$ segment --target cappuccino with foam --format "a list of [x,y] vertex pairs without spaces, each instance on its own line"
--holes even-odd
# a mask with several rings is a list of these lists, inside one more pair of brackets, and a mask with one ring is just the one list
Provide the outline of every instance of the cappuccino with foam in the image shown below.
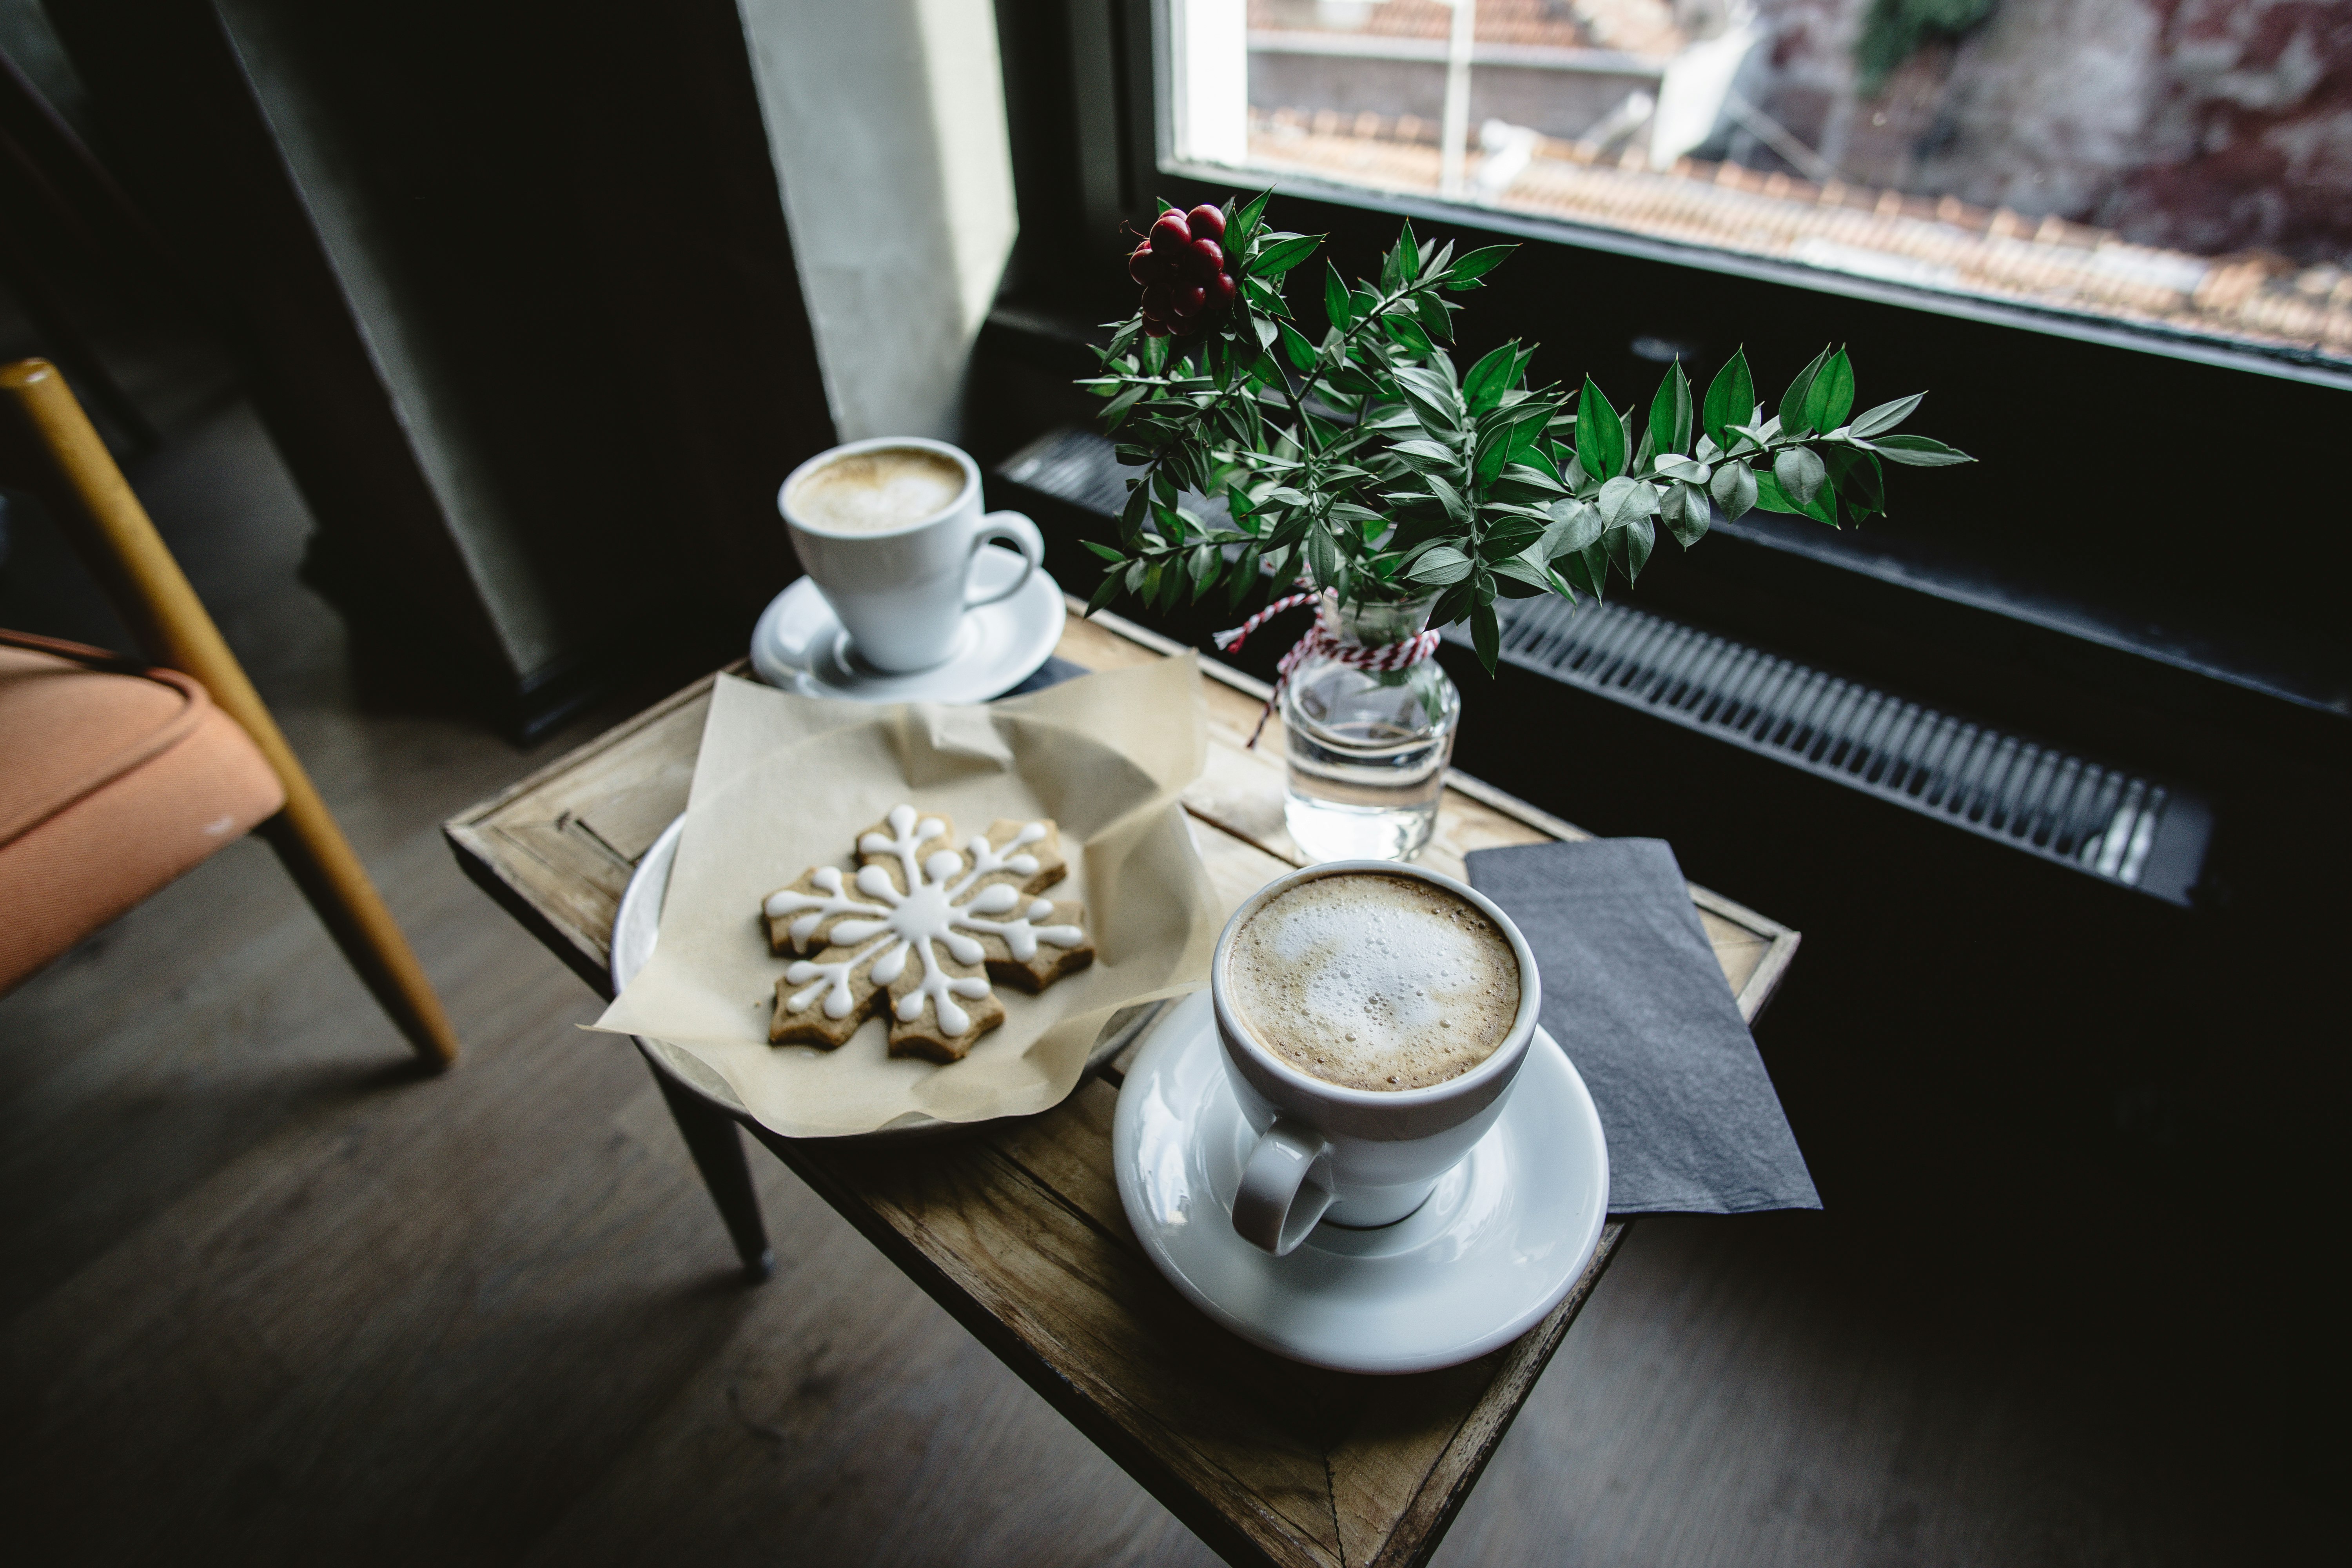
[[1437,1085],[1468,1071],[1493,1054],[1514,1027],[1520,999],[1520,973],[1512,942],[1481,910],[1442,887],[1415,878],[1350,871],[1301,880],[1255,910],[1234,936],[1225,978],[1232,1006],[1249,1033],[1276,1058],[1307,1074],[1344,1088],[1397,1091]]
[[945,455],[918,447],[887,447],[846,455],[803,476],[790,489],[784,500],[803,527],[836,534],[876,534],[925,521],[948,510],[962,496],[967,479],[962,466]]

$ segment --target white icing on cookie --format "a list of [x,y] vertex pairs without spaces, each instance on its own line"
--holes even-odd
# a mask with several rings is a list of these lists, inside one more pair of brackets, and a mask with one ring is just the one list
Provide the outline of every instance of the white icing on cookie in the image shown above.
[[[895,857],[904,872],[905,892],[878,864],[863,867],[855,877],[856,899],[847,894],[840,870],[824,867],[810,879],[821,891],[815,896],[788,889],[770,896],[763,908],[770,919],[785,919],[796,949],[803,951],[824,919],[847,914],[826,932],[830,947],[861,947],[847,958],[824,963],[803,958],[786,969],[786,984],[804,987],[785,999],[786,1011],[800,1012],[820,1004],[829,1018],[845,1017],[855,1005],[853,974],[870,959],[870,979],[886,989],[903,975],[910,955],[919,957],[924,973],[919,985],[898,999],[894,1010],[900,1022],[913,1023],[932,1006],[943,1033],[952,1037],[967,1033],[972,1021],[956,999],[975,1000],[992,994],[985,975],[948,975],[938,960],[935,943],[964,965],[982,963],[985,949],[966,931],[1003,937],[1015,962],[1031,962],[1040,943],[1070,949],[1085,940],[1078,926],[1034,924],[1053,911],[1048,900],[1023,900],[1018,889],[1002,882],[973,889],[984,878],[1002,870],[1024,877],[1035,874],[1039,861],[1019,849],[1048,836],[1043,822],[1027,823],[999,850],[976,835],[962,854],[948,847],[922,855],[924,846],[947,835],[944,823],[901,804],[885,817],[888,834],[874,830],[860,837],[860,854]],[[1019,906],[1023,913],[1012,921],[982,918],[1009,913]]]

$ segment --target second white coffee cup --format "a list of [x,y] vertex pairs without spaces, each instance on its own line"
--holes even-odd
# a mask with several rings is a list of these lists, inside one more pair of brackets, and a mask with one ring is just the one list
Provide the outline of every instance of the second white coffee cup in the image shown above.
[[[1244,1165],[1233,1213],[1234,1229],[1250,1243],[1278,1257],[1289,1253],[1321,1221],[1364,1229],[1396,1223],[1420,1208],[1443,1175],[1465,1155],[1500,1116],[1535,1034],[1540,1003],[1539,974],[1525,939],[1498,906],[1459,881],[1421,868],[1383,859],[1322,863],[1279,878],[1244,901],[1225,927],[1211,962],[1211,997],[1228,1074],[1244,1119],[1257,1137]],[[1258,908],[1302,880],[1349,873],[1421,879],[1466,900],[1491,920],[1511,946],[1520,977],[1517,1012],[1503,1039],[1486,1058],[1454,1077],[1426,1087],[1399,1090],[1358,1089],[1323,1080],[1292,1066],[1255,1037],[1233,1006],[1230,963],[1236,935]]]
[[[1016,511],[981,512],[981,472],[971,457],[950,444],[920,437],[891,437],[845,444],[818,455],[793,470],[778,491],[778,505],[798,558],[849,635],[854,654],[877,670],[904,674],[931,668],[951,657],[967,611],[1013,596],[1041,566],[1044,541],[1034,522]],[[965,483],[954,500],[934,513],[884,528],[831,531],[793,505],[794,490],[805,478],[842,459],[894,448],[919,449],[946,458],[961,468]],[[992,541],[1006,543],[1022,555],[1024,568],[1009,586],[977,595],[969,584],[979,551]]]

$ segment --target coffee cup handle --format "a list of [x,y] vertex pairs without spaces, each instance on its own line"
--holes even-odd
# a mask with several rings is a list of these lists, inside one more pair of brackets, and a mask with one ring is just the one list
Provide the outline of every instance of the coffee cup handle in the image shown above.
[[1335,1200],[1330,1179],[1330,1148],[1321,1134],[1286,1118],[1279,1117],[1258,1141],[1244,1170],[1232,1216],[1236,1232],[1253,1245],[1278,1258],[1294,1251]]
[[1024,514],[1010,510],[987,513],[971,545],[974,561],[981,548],[992,540],[1011,544],[1024,558],[1024,570],[1009,586],[980,597],[972,597],[968,583],[964,608],[971,609],[1005,600],[1020,591],[1042,564],[1043,539],[1037,525]]

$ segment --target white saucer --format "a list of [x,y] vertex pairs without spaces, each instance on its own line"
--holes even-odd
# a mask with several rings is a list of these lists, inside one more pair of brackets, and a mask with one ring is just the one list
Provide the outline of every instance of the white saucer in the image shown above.
[[[929,669],[898,676],[876,670],[858,658],[833,609],[813,580],[803,576],[785,590],[761,614],[753,631],[750,657],[758,674],[772,686],[808,696],[882,703],[918,700],[953,703],[982,702],[995,698],[1033,674],[1051,655],[1063,632],[1067,611],[1058,584],[1041,568],[1010,598],[966,612],[950,658]],[[971,582],[980,591],[998,590],[1019,575],[1023,558],[1010,551],[990,545],[980,550]]]
[[1229,1214],[1251,1138],[1228,1080],[1206,991],[1171,1006],[1149,1037],[1120,1089],[1114,1120],[1114,1163],[1121,1199],[1134,1231],[1157,1266],[1193,1304],[1244,1339],[1295,1360],[1347,1373],[1406,1373],[1459,1364],[1511,1342],[1541,1321],[1565,1296],[1592,1259],[1607,1215],[1608,1165],[1602,1130],[1587,1089],[1562,1050],[1539,1028],[1502,1117],[1414,1215],[1376,1231],[1319,1226],[1294,1253],[1276,1259],[1236,1235]]

